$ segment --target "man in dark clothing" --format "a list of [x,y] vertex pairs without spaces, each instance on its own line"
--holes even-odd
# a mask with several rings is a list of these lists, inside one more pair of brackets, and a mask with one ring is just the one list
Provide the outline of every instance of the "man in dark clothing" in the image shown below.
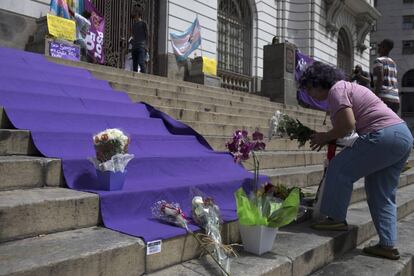
[[148,30],[147,25],[142,19],[142,11],[137,11],[134,17],[134,22],[132,28],[132,34],[133,40],[132,45],[132,49],[133,71],[138,72],[138,65],[139,65],[141,73],[146,73],[145,58],[147,39],[148,41]]
[[358,84],[359,84],[368,88],[370,88],[370,84],[371,80],[368,72],[364,71],[360,65],[356,65],[351,78],[351,82],[355,82],[354,81]]

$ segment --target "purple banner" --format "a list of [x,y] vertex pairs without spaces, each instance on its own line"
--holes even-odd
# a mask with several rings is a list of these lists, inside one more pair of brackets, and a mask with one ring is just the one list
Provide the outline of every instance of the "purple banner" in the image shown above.
[[49,41],[49,56],[65,59],[79,61],[80,59],[80,48],[76,46],[72,45],[68,45],[60,42],[54,41]]
[[[325,111],[328,109],[327,101],[319,101],[315,100],[307,94],[305,90],[302,89],[297,91],[297,97],[300,104],[306,107],[317,109]],[[314,60],[310,57],[297,51],[296,52],[296,61],[295,80],[298,82],[302,74],[306,69],[306,68],[314,62]]]
[[85,10],[89,11],[91,14],[90,20],[91,24],[90,30],[88,35],[86,38],[86,42],[88,51],[88,55],[97,63],[103,64],[105,60],[104,57],[104,42],[105,20],[96,9],[93,4],[89,1],[85,1]]

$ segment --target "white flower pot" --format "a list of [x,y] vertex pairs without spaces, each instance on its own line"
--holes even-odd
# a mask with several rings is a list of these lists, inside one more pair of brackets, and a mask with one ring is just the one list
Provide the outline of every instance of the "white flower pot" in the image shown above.
[[272,250],[278,229],[279,228],[272,228],[260,225],[261,226],[252,226],[240,225],[240,230],[243,246],[245,251],[258,255],[262,255],[264,253]]

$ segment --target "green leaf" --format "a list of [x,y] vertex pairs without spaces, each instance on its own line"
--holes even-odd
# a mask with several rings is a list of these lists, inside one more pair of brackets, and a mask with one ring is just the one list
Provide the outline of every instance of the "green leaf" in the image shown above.
[[276,209],[270,216],[268,219],[268,227],[281,227],[288,224],[293,221],[296,217],[299,209],[300,197],[300,188],[294,188],[289,195],[282,204],[280,208]]
[[266,218],[262,216],[262,215],[256,205],[249,200],[243,189],[244,188],[239,188],[235,193],[236,204],[237,208],[237,213],[239,220],[240,225],[263,225],[267,226],[268,222]]

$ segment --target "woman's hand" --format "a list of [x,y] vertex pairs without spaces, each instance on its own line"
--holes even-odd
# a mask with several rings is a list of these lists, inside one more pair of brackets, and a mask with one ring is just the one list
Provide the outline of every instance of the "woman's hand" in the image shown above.
[[311,136],[310,145],[311,149],[314,150],[320,151],[320,149],[324,146],[329,143],[329,138],[327,133],[325,132],[319,132],[321,133],[316,133]]

